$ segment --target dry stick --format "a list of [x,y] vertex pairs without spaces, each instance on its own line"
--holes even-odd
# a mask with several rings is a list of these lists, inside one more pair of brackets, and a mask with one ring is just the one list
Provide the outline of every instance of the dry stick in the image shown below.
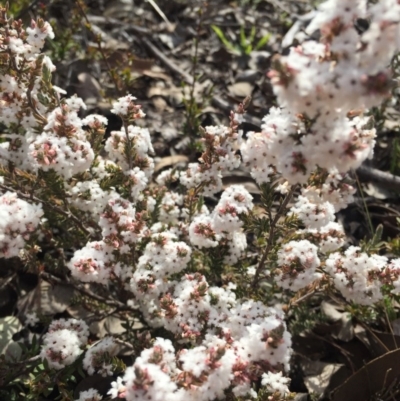
[[326,338],[323,337],[313,332],[308,333],[313,337],[314,337],[322,341],[326,342],[332,346],[338,349],[342,352],[342,354],[346,359],[352,371],[352,373],[355,373],[356,370],[354,365],[352,361],[349,356],[349,355],[353,355],[351,353],[339,345],[332,341],[330,341]]
[[151,4],[151,5],[159,15],[167,24],[170,29],[172,26],[171,22],[168,19],[165,14],[160,8],[154,0],[145,0]]
[[11,371],[13,374],[1,377],[0,376],[0,380],[3,387],[4,386],[11,382],[15,379],[19,377],[21,377],[27,373],[29,373],[29,371],[35,367],[35,365],[29,366],[32,363],[36,363],[36,364],[41,361],[42,357],[40,354],[39,354],[28,359],[14,362],[15,361],[7,361],[7,365],[11,367],[18,368],[16,371],[12,372],[12,369]]
[[132,140],[129,135],[128,126],[125,120],[123,118],[123,125],[125,133],[126,139],[126,152],[127,160],[129,171],[132,170],[133,166],[132,155]]
[[374,338],[386,351],[386,352],[390,352],[390,350],[380,339],[368,326],[368,325],[358,319],[357,318],[357,322],[367,331],[371,334]]
[[178,75],[180,75],[185,82],[190,85],[193,83],[193,77],[178,66],[166,56],[146,38],[141,38],[142,41],[155,56],[164,64],[171,70]]
[[384,307],[385,317],[390,330],[394,344],[396,347],[397,350],[399,347],[396,340],[396,336],[393,330],[393,328],[388,315],[387,311],[386,306]]
[[271,224],[269,232],[268,242],[266,248],[258,265],[252,284],[252,288],[255,289],[257,286],[259,277],[269,253],[272,247],[275,233],[275,228],[280,218],[282,213],[290,201],[293,195],[297,185],[294,185],[284,199],[279,208]]
[[365,181],[373,182],[377,185],[389,190],[400,191],[400,177],[368,166],[362,165],[356,171],[357,176]]
[[4,280],[5,281],[0,284],[0,290],[4,289],[17,275],[17,273],[14,273],[12,274]]
[[61,208],[52,204],[52,203],[43,200],[31,195],[25,194],[13,188],[10,188],[0,183],[0,188],[6,191],[12,192],[16,192],[21,199],[32,200],[45,205],[56,212],[61,214],[73,220],[84,233],[90,236],[92,235],[89,229],[84,226],[79,218],[74,215],[71,211],[66,212]]
[[312,289],[311,291],[300,297],[299,298],[292,301],[291,299],[289,302],[288,307],[292,307],[309,298],[314,295],[318,293],[318,290],[316,289]]
[[95,24],[113,24],[118,26],[122,26],[125,30],[129,30],[139,34],[141,35],[144,34],[148,34],[149,36],[153,32],[146,28],[138,26],[133,25],[129,25],[125,22],[111,17],[107,17],[87,14],[87,17],[89,21]]
[[[166,56],[155,46],[146,38],[141,38],[142,42],[162,63],[177,75],[181,77],[183,81],[189,85],[193,85],[194,78],[189,74],[183,70],[171,60]],[[211,102],[212,106],[222,110],[227,113],[230,113],[233,108],[229,103],[217,96],[213,96]],[[260,127],[261,125],[261,120],[257,117],[246,115],[245,120],[255,126]]]

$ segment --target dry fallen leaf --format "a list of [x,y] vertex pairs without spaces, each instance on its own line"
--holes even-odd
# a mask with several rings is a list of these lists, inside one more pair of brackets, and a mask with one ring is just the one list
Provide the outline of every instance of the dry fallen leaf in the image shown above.
[[165,168],[168,167],[172,166],[179,163],[187,163],[189,159],[188,158],[187,156],[181,155],[171,155],[173,156],[168,156],[161,159],[161,161],[157,163],[154,170],[155,172],[156,173]]

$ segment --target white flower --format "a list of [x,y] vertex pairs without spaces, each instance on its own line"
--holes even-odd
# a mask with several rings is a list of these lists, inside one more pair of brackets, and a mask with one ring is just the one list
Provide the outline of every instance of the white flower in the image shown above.
[[282,372],[275,373],[270,372],[262,374],[262,380],[261,384],[267,387],[267,390],[272,393],[279,392],[280,396],[284,397],[289,394],[288,384],[290,383],[290,378],[282,376]]
[[16,193],[7,192],[0,196],[0,257],[6,258],[10,258],[18,255],[39,225],[43,214],[42,205],[32,204],[18,198]]
[[86,371],[91,375],[92,375],[96,372],[100,374],[104,377],[108,375],[109,376],[113,375],[112,362],[112,358],[119,352],[119,348],[112,337],[106,337],[91,347],[90,347],[85,356],[83,360],[83,366]]
[[31,312],[33,313],[26,313],[25,320],[26,325],[30,326],[34,326],[39,322],[39,318],[37,316],[36,312]]
[[278,268],[276,274],[275,281],[280,287],[294,291],[297,291],[305,287],[323,275],[315,270],[321,264],[317,254],[318,247],[306,240],[301,241],[291,241],[283,246],[278,252],[278,258],[277,262]]
[[90,389],[85,391],[81,391],[79,395],[79,398],[75,401],[98,401],[102,400],[103,397],[98,393],[98,391],[92,388]]
[[42,359],[46,359],[50,367],[58,370],[73,363],[79,356],[83,352],[80,348],[81,342],[74,331],[66,329],[63,329],[45,334],[43,341],[44,344],[40,354]]

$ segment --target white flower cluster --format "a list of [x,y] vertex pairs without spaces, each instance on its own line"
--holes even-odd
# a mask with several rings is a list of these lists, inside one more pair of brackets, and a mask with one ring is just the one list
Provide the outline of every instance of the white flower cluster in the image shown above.
[[266,387],[268,391],[274,394],[278,392],[281,397],[284,397],[289,394],[288,384],[290,380],[287,378],[282,376],[282,372],[275,373],[270,372],[262,374],[262,380],[261,384]]
[[117,193],[112,190],[108,191],[104,191],[96,180],[91,180],[89,181],[76,182],[75,185],[67,185],[69,190],[70,199],[70,203],[76,208],[89,213],[98,218],[105,208],[109,201],[113,198],[117,197]]
[[[267,182],[273,166],[291,183],[305,183],[317,166],[330,170],[334,168],[342,173],[359,166],[366,158],[371,156],[374,143],[375,130],[369,127],[369,119],[361,115],[365,109],[377,105],[390,94],[390,75],[387,69],[392,56],[400,47],[399,36],[400,32],[399,23],[400,6],[395,0],[382,0],[367,11],[367,2],[363,0],[330,0],[322,4],[306,31],[310,35],[319,28],[321,35],[320,43],[313,40],[305,41],[296,47],[292,47],[288,55],[275,60],[272,70],[269,74],[281,108],[272,108],[264,120],[261,133],[253,133],[241,148],[244,161],[252,168],[252,175],[259,183]],[[360,36],[355,27],[356,18],[366,18],[367,12],[371,17],[369,29]]]
[[305,287],[323,275],[315,270],[320,266],[320,261],[317,253],[318,247],[306,240],[302,240],[300,241],[291,241],[283,246],[278,252],[278,258],[277,262],[278,268],[275,273],[276,277],[275,278],[276,282],[280,287],[294,291],[297,291]]
[[87,351],[83,360],[83,366],[86,371],[91,375],[92,375],[96,372],[100,374],[104,377],[108,375],[109,376],[113,374],[112,365],[112,358],[119,352],[119,348],[112,337],[106,337],[94,345],[90,347],[88,351]]
[[336,222],[331,222],[319,229],[306,229],[297,231],[298,234],[313,243],[318,246],[319,252],[326,254],[337,250],[343,246],[345,242],[345,234],[342,225]]
[[252,176],[260,184],[270,181],[270,175],[277,171],[291,184],[300,183],[305,184],[317,167],[342,173],[360,166],[365,159],[372,156],[372,150],[374,146],[375,130],[368,127],[370,121],[369,117],[355,117],[351,119],[338,111],[332,110],[328,113],[318,114],[315,120],[309,122],[305,116],[294,114],[286,108],[277,108],[273,107],[267,116],[263,119],[262,132],[249,134],[249,139],[241,145],[243,160],[251,169]]
[[130,202],[122,198],[116,193],[114,193],[103,210],[98,222],[99,227],[102,229],[102,240],[87,243],[86,246],[75,252],[74,255],[67,265],[73,276],[84,282],[95,282],[104,284],[108,283],[113,275],[117,276],[123,279],[127,278],[132,269],[128,265],[117,262],[117,257],[129,253],[138,241],[148,234],[148,230],[145,222],[143,213],[137,213],[136,210]]
[[79,398],[76,400],[74,401],[98,401],[102,400],[103,397],[98,393],[98,391],[92,388],[90,389],[85,391],[81,391],[79,395]]
[[109,246],[102,241],[94,241],[96,242],[91,242],[81,249],[75,252],[73,257],[68,263],[67,267],[71,270],[72,276],[83,282],[95,282],[105,284],[109,282],[114,260],[112,252],[113,248]]
[[192,245],[202,248],[216,247],[219,245],[224,245],[228,247],[224,260],[225,263],[235,264],[238,260],[247,246],[247,242],[246,237],[241,228],[243,224],[239,216],[248,214],[253,209],[252,197],[248,191],[241,185],[232,185],[223,192],[219,201],[213,212],[209,215],[204,213],[197,215],[193,220],[189,227],[189,237]]
[[133,120],[145,117],[145,115],[141,109],[141,106],[134,104],[136,99],[133,95],[128,95],[121,98],[114,102],[113,103],[113,107],[111,110],[113,113],[118,115],[125,119],[125,118]]
[[237,302],[231,310],[225,309],[227,315],[222,314],[219,319],[224,322],[223,326],[219,325],[210,330],[199,345],[176,352],[171,341],[157,338],[151,349],[145,349],[132,367],[127,369],[124,376],[116,381],[109,393],[114,397],[124,397],[129,401],[139,399],[166,400],[177,401],[181,400],[208,401],[221,398],[227,388],[232,386],[234,394],[238,397],[253,393],[250,377],[256,375],[261,377],[262,370],[257,373],[257,367],[264,362],[275,368],[287,368],[290,355],[290,336],[285,327],[282,313],[275,309],[267,308],[262,303],[251,301],[241,304]]
[[36,171],[40,169],[44,171],[53,170],[62,176],[67,179],[78,173],[86,171],[91,165],[94,159],[94,153],[91,146],[86,136],[86,132],[82,128],[82,121],[77,114],[80,108],[86,108],[84,103],[80,98],[74,97],[66,100],[64,104],[52,111],[47,118],[47,123],[43,128],[43,132],[38,135],[31,133],[28,144],[27,160],[32,170]]
[[[117,131],[113,131],[107,140],[105,145],[105,149],[108,153],[108,159],[121,166],[123,170],[129,172],[133,180],[135,176],[137,181],[136,185],[142,185],[142,190],[146,186],[147,178],[152,175],[154,168],[154,160],[147,154],[154,152],[150,137],[150,132],[146,129],[131,125],[129,125],[125,130]],[[138,167],[145,175],[139,175],[139,169],[132,172],[130,170],[134,169],[134,167]],[[144,186],[139,183],[144,180]],[[127,160],[127,153],[131,159]],[[129,166],[129,160],[132,164]]]
[[380,274],[387,265],[388,261],[386,257],[374,254],[370,256],[357,247],[352,246],[345,251],[344,255],[337,252],[330,255],[326,261],[326,270],[332,277],[335,286],[347,300],[363,305],[372,305],[383,298],[381,291]]
[[[32,21],[31,26],[20,34],[14,29],[10,29],[7,33],[8,38],[7,41],[2,41],[0,46],[2,53],[10,52],[10,59],[17,66],[21,66],[24,62],[24,68],[30,67],[35,69],[42,63],[50,70],[54,69],[52,62],[47,56],[39,55],[42,48],[46,37],[54,38],[54,34],[50,24],[39,19],[37,22]],[[29,102],[28,93],[28,81],[23,79],[24,77],[5,74],[0,76],[0,89],[1,97],[0,118],[3,123],[8,125],[13,124],[21,124],[24,128],[29,129],[35,123],[35,119],[32,113],[28,114],[24,111]],[[39,108],[39,112],[45,112],[45,107],[38,100],[38,95],[40,92],[40,81],[37,79],[30,91],[32,99]],[[3,155],[8,153],[0,151],[0,161],[3,157]],[[23,136],[17,136],[22,140]],[[5,144],[1,144],[1,150]]]
[[74,175],[85,171],[90,167],[94,159],[94,154],[91,145],[86,136],[86,132],[82,128],[82,122],[77,113],[81,107],[86,107],[80,98],[74,97],[64,100],[61,105],[48,114],[44,125],[42,125],[33,118],[25,122],[24,127],[27,131],[25,135],[13,134],[6,134],[10,140],[0,144],[0,163],[5,164],[10,162],[23,168],[35,172],[39,170],[46,171],[53,170],[66,179],[70,178]]
[[168,293],[168,289],[177,283],[168,281],[169,276],[180,272],[186,268],[191,256],[191,250],[185,242],[178,241],[175,234],[167,232],[153,234],[142,255],[139,259],[138,264],[131,280],[131,289],[142,306],[143,309],[150,318],[154,313],[158,314],[161,310],[159,298],[161,294]]
[[30,238],[33,232],[35,232],[41,221],[43,214],[42,205],[31,204],[23,200],[19,199],[15,193],[7,192],[0,196],[0,257],[9,258],[17,256],[24,247],[26,243]]
[[73,363],[79,356],[82,352],[82,348],[86,345],[89,332],[88,327],[84,321],[73,319],[62,319],[58,320],[54,320],[49,327],[48,331],[43,338],[43,346],[40,354],[42,359],[46,359],[49,367],[58,370]]

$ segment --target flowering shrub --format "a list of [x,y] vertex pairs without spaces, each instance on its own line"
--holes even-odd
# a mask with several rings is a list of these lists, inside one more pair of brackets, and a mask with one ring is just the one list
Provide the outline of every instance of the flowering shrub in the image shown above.
[[[122,335],[97,339],[84,320],[70,319],[52,320],[40,342],[40,350],[28,362],[44,362],[31,389],[34,398],[42,393],[39,383],[83,367],[87,375],[114,376],[108,395],[129,400],[182,400],[249,399],[287,400],[294,396],[288,390],[292,335],[287,330],[284,310],[274,295],[282,293],[287,304],[297,292],[330,291],[350,303],[369,305],[399,293],[400,260],[392,260],[355,246],[346,249],[343,228],[335,219],[335,213],[349,205],[355,190],[347,173],[373,155],[375,129],[367,111],[390,95],[390,71],[386,67],[400,44],[400,6],[396,0],[383,0],[367,9],[365,1],[329,0],[321,6],[306,32],[321,31],[320,41],[306,40],[285,56],[276,57],[269,75],[280,105],[269,110],[260,131],[244,134],[239,128],[247,105],[246,101],[231,114],[229,126],[206,126],[201,132],[204,153],[184,170],[169,169],[155,175],[150,131],[134,124],[146,115],[131,94],[113,103],[112,112],[119,116],[123,127],[104,138],[108,119],[100,115],[78,116],[85,103],[77,97],[65,98],[63,90],[51,84],[51,73],[55,69],[50,59],[41,52],[45,39],[53,37],[51,25],[39,19],[25,29],[20,22],[9,19],[4,8],[0,8],[0,103],[0,120],[4,126],[0,147],[0,257],[21,257],[27,270],[33,271],[49,282],[65,281],[77,287],[82,300],[90,300],[101,315],[117,315],[127,323]],[[256,213],[252,195],[242,185],[223,186],[222,175],[242,165],[262,188],[262,203]],[[72,256],[46,256],[44,263],[38,254],[41,249],[73,250]],[[80,393],[79,400],[99,400],[106,395],[92,389]],[[370,17],[370,27],[363,33],[356,32],[355,19]],[[133,361],[126,366],[120,357],[122,346],[129,350]],[[57,382],[63,399],[71,399],[66,389]],[[29,313],[27,323],[36,325],[37,317]],[[134,330],[128,323],[132,319],[139,323]],[[266,291],[262,284],[267,282],[272,291]]]

